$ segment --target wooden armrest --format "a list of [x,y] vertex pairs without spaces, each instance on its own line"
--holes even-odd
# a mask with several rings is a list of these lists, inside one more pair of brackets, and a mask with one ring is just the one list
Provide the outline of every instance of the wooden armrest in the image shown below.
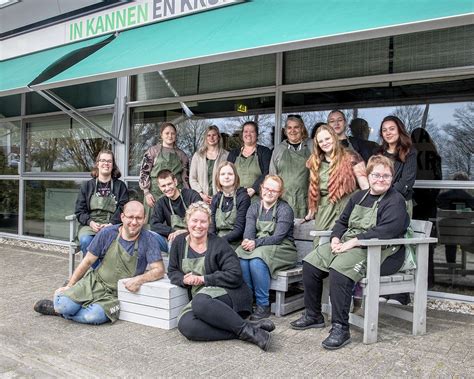
[[316,237],[330,237],[332,231],[311,231],[310,234],[311,236]]
[[431,237],[427,237],[425,238],[409,238],[387,239],[379,239],[359,240],[360,246],[368,246],[399,245],[406,245],[404,244],[414,245],[430,243],[437,243],[438,239]]
[[65,220],[70,221],[72,221],[76,219],[76,218],[75,214],[70,215],[66,216],[65,215]]

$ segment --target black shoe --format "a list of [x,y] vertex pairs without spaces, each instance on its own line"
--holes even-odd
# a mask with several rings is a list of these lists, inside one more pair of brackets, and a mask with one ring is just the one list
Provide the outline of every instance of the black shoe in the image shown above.
[[271,331],[275,330],[275,324],[269,319],[260,319],[262,320],[254,321],[250,321],[251,324],[255,326],[268,332],[273,332]]
[[321,314],[316,317],[310,317],[306,315],[305,311],[300,318],[291,322],[290,323],[291,328],[294,329],[299,330],[303,330],[311,328],[324,328],[325,326],[324,318],[322,314]]
[[54,309],[54,305],[53,301],[49,300],[40,300],[35,303],[34,308],[35,311],[44,315],[56,316],[60,316],[59,315]]
[[255,344],[263,350],[267,351],[269,347],[271,339],[271,336],[269,332],[261,328],[257,327],[251,323],[246,323],[239,334],[239,339],[245,341]]
[[256,321],[270,317],[271,313],[270,308],[270,306],[263,306],[257,305],[255,312],[250,316],[249,320],[252,321]]
[[340,324],[334,323],[330,331],[330,335],[322,342],[322,346],[327,349],[332,350],[338,349],[346,345],[351,342],[350,334],[348,326],[344,326]]

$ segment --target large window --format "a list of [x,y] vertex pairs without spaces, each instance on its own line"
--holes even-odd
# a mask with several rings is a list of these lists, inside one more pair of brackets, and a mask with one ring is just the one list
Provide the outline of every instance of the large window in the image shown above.
[[74,206],[79,190],[80,182],[76,181],[58,181],[36,180],[25,181],[25,204],[24,233],[25,235],[55,239],[67,240],[69,237],[69,223],[65,221],[65,216],[70,215],[74,213]]
[[[104,148],[109,148],[110,144],[106,141],[96,132],[90,128],[81,125],[71,118],[54,118],[43,121],[32,121],[27,123],[26,128],[26,148],[25,171],[30,172],[87,172],[92,168],[95,158],[100,150]],[[104,129],[111,130],[112,114],[90,116],[89,118]]]
[[0,175],[18,175],[20,166],[20,122],[12,121],[0,121]]
[[194,101],[185,104],[193,115],[187,116],[178,104],[165,106],[159,105],[133,108],[131,113],[129,159],[129,176],[135,176],[139,174],[140,165],[144,152],[150,147],[159,142],[159,125],[166,120],[172,122],[177,126],[178,132],[177,145],[191,158],[195,151],[201,145],[204,131],[210,125],[216,124],[224,135],[224,143],[227,150],[239,146],[239,132],[243,123],[248,120],[258,121],[260,128],[259,143],[269,147],[273,146],[274,112],[275,100],[273,96],[255,96],[257,97],[204,101]]
[[0,232],[18,233],[18,212],[19,190],[19,180],[0,180]]

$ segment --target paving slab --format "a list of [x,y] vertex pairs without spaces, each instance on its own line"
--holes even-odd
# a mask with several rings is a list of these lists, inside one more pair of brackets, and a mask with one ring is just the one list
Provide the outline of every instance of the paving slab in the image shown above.
[[187,341],[176,329],[168,331],[122,321],[111,325],[93,326],[77,324],[58,317],[41,316],[33,311],[33,305],[37,299],[51,298],[55,289],[61,286],[67,276],[67,256],[59,252],[28,249],[0,243],[0,286],[2,293],[0,300],[0,378],[114,378],[121,377],[140,378],[173,377],[186,378],[190,377],[227,378],[258,377],[374,377],[474,377],[472,345],[474,338],[474,316],[440,311],[428,311],[426,336],[412,337],[410,324],[388,316],[382,316],[379,326],[379,341],[372,345],[363,345],[361,331],[351,327],[352,343],[339,351],[325,351],[320,345],[327,335],[330,328],[298,331],[289,328],[289,321],[298,317],[299,312],[282,318],[271,317],[278,328],[272,333],[272,345],[269,352],[263,352],[256,346],[237,340],[204,343]]

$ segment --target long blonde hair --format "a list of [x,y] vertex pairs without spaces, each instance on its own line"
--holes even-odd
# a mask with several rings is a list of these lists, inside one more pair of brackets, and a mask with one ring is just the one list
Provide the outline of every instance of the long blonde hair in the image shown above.
[[317,141],[317,136],[323,131],[327,131],[333,140],[333,149],[330,156],[328,188],[329,194],[329,199],[333,204],[347,193],[356,189],[356,179],[353,173],[350,153],[342,146],[333,128],[324,123],[319,128],[316,133],[313,143],[313,151],[306,163],[306,167],[310,170],[310,182],[308,190],[308,208],[312,210],[317,210],[320,198],[320,172],[321,164],[325,157],[325,154],[320,147]]
[[219,139],[218,145],[218,149],[219,151],[223,149],[223,141],[219,128],[215,125],[211,125],[207,127],[205,132],[204,135],[202,146],[199,148],[198,153],[199,154],[203,157],[205,157],[207,153],[208,148],[207,139],[207,135],[210,131],[214,131],[217,132]]

